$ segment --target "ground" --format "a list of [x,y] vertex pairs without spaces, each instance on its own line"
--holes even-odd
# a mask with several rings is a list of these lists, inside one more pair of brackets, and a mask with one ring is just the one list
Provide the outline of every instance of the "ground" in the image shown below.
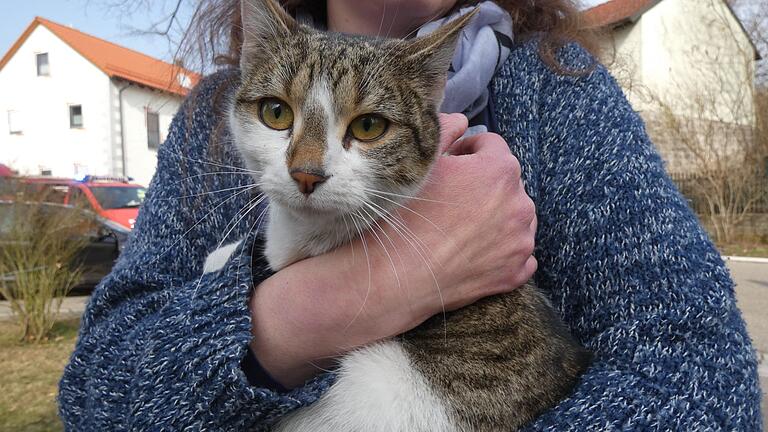
[[79,320],[70,320],[57,323],[49,340],[38,344],[23,344],[18,341],[19,329],[12,321],[0,321],[0,369],[3,374],[0,396],[0,431],[9,432],[45,432],[62,430],[62,425],[57,416],[56,399],[58,383],[65,365],[74,346]]
[[719,244],[718,248],[723,255],[728,256],[755,257],[768,257],[768,244],[764,242],[741,242],[743,243],[727,244]]
[[768,263],[728,261],[728,266],[737,287],[736,289],[738,305],[746,322],[754,347],[761,362],[759,368],[763,396],[762,401],[762,412],[765,424],[768,425],[768,314],[765,313],[768,309]]

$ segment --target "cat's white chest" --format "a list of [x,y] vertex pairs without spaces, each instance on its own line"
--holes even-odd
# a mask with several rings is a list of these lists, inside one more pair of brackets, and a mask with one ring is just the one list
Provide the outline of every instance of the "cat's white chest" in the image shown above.
[[292,263],[308,257],[320,255],[333,249],[339,245],[348,241],[348,233],[345,226],[339,224],[335,219],[303,215],[299,215],[278,205],[272,205],[270,209],[265,248],[265,257],[273,270],[277,271]]
[[[350,233],[345,225],[333,219],[319,217],[313,218],[299,215],[276,204],[271,204],[269,211],[269,217],[266,229],[266,241],[264,255],[271,268],[276,272],[292,263],[308,257],[323,254],[348,241]],[[206,259],[203,268],[203,273],[208,273],[220,270],[226,263],[243,240],[238,241],[218,248],[210,253]]]

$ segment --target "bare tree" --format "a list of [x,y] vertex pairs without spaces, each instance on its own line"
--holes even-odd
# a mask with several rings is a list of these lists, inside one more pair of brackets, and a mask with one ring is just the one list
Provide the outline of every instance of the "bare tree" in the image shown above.
[[217,57],[228,52],[230,47],[222,45],[228,38],[232,21],[229,11],[239,11],[237,4],[240,0],[86,0],[88,5],[101,9],[105,14],[121,16],[128,20],[139,17],[148,23],[144,27],[128,26],[127,31],[134,36],[157,38],[167,45],[169,57],[179,66],[205,74],[213,69],[217,63]]
[[[653,138],[676,157],[674,177],[680,180],[681,189],[696,203],[699,211],[711,223],[715,240],[728,243],[734,240],[734,231],[764,198],[768,152],[766,145],[766,117],[760,110],[766,107],[765,93],[755,88],[755,51],[743,35],[727,9],[718,6],[719,0],[698,1],[695,7],[711,9],[706,14],[702,13],[698,17],[709,17],[706,26],[715,34],[723,35],[723,41],[701,41],[694,35],[687,35],[687,41],[695,41],[679,52],[687,71],[671,76],[667,85],[650,92],[652,110],[645,114]],[[678,34],[697,29],[675,28]]]
[[756,77],[756,82],[760,85],[768,85],[768,3],[764,0],[729,0],[728,3],[738,15],[744,27],[750,35],[753,42],[758,51],[762,56],[761,60],[757,62]]

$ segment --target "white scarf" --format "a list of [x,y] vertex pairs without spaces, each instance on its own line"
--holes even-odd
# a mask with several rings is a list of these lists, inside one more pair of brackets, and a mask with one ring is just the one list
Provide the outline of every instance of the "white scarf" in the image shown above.
[[[509,55],[512,46],[513,36],[512,19],[508,13],[492,1],[484,1],[477,5],[478,13],[464,29],[459,38],[446,85],[445,98],[441,107],[441,112],[452,113],[463,113],[471,120],[486,108],[489,98],[489,85],[498,68],[502,65]],[[472,11],[475,7],[467,7],[450,16],[427,23],[418,30],[417,36],[429,34],[444,24]]]

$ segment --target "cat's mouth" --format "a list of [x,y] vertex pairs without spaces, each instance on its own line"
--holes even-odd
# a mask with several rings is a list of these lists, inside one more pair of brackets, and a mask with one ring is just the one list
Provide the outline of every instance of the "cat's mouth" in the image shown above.
[[316,185],[314,190],[310,193],[303,192],[301,188],[295,185],[285,186],[273,186],[265,185],[263,191],[266,194],[270,201],[297,212],[316,215],[319,214],[331,216],[337,216],[352,213],[359,210],[360,204],[360,198],[353,193],[345,193],[342,191],[333,190],[327,185],[323,184],[321,185]]

